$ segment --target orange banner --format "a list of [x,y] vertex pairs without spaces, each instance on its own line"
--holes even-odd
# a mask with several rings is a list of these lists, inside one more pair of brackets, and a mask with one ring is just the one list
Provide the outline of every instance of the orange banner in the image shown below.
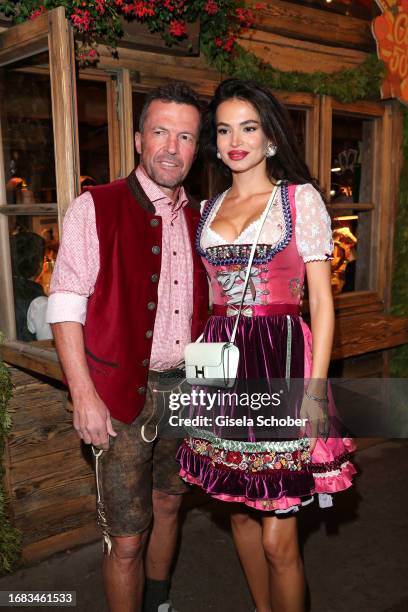
[[387,71],[386,77],[382,85],[381,92],[383,98],[394,97],[408,105],[408,0],[375,0],[382,11],[382,15],[375,18],[372,24],[372,29],[377,45],[377,51],[378,57],[384,61]]

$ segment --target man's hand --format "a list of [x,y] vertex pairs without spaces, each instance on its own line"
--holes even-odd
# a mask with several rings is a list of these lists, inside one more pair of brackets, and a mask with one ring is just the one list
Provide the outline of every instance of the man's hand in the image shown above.
[[304,395],[300,412],[299,418],[307,420],[307,426],[300,429],[300,437],[304,437],[306,434],[306,427],[309,426],[310,430],[309,438],[310,440],[310,452],[313,452],[317,442],[317,438],[320,437],[325,440],[327,440],[329,430],[328,407],[328,402],[318,402],[305,395]]
[[73,406],[74,410],[73,419],[73,425],[79,436],[86,444],[91,444],[96,447],[105,450],[109,450],[109,435],[114,437],[118,434],[114,430],[112,425],[109,411],[104,403],[95,391],[89,395],[82,397],[78,397],[73,400]]
[[86,444],[91,444],[104,450],[109,450],[109,435],[116,437],[116,433],[113,429],[108,409],[97,393],[91,378],[86,360],[82,325],[78,322],[69,321],[53,324],[52,328],[55,342],[59,357],[67,379],[72,399],[73,409],[73,425],[79,436]]

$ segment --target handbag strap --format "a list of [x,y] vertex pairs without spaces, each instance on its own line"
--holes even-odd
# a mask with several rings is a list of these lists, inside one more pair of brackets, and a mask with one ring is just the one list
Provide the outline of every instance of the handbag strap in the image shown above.
[[242,295],[233,330],[230,337],[230,343],[234,343],[237,331],[239,321],[249,281],[253,261],[258,241],[265,221],[276,195],[278,188],[282,181],[279,180],[274,187],[262,216],[260,220],[258,229],[252,246],[247,268]]

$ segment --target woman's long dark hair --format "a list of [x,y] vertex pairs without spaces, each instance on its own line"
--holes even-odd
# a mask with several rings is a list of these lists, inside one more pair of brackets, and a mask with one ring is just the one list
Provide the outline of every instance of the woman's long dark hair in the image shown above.
[[232,175],[231,170],[216,156],[217,150],[216,141],[217,137],[216,122],[216,110],[221,103],[231,99],[238,99],[248,102],[255,108],[259,115],[263,131],[267,138],[277,146],[277,152],[275,156],[266,159],[268,178],[273,179],[283,179],[296,184],[310,183],[323,195],[317,181],[312,177],[306,164],[302,158],[288,111],[283,106],[268,89],[254,81],[231,78],[220,83],[204,115],[201,136],[201,145],[203,157],[215,168],[217,174],[231,181]]

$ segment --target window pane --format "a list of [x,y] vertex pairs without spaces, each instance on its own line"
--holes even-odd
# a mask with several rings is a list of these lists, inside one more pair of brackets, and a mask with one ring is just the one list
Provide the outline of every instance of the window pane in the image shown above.
[[339,203],[343,204],[363,202],[367,203],[372,201],[372,190],[371,186],[373,159],[373,120],[359,118],[342,115],[333,114],[332,139],[331,184],[330,194],[332,203]]
[[108,125],[107,93],[106,82],[77,80],[77,93],[79,140],[81,184],[81,188],[90,185],[109,183],[110,178],[109,167],[109,148]]
[[48,52],[45,52],[0,68],[0,118],[2,130],[2,143],[4,154],[7,204],[27,204],[56,202],[56,187],[51,95]]
[[332,288],[335,295],[342,293],[353,291],[370,290],[370,244],[370,239],[372,211],[359,212],[354,214],[351,210],[349,214],[335,216],[332,222],[334,246],[333,258],[331,262],[332,276]]
[[306,111],[304,110],[289,108],[288,110],[299,146],[300,152],[305,160],[306,150],[305,144],[306,140]]
[[16,336],[18,340],[27,341],[41,340],[51,337],[51,330],[44,322],[47,299],[51,277],[59,245],[58,223],[56,217],[46,216],[9,216],[9,222],[14,298],[16,321]]

